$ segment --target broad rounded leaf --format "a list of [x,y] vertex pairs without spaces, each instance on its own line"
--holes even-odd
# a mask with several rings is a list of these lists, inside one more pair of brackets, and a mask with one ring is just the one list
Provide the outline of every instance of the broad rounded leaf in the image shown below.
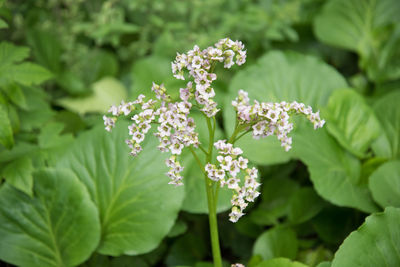
[[100,225],[96,208],[83,184],[78,180],[74,174],[66,170],[40,170],[34,173],[34,197],[32,198],[5,183],[0,190],[0,234],[1,238],[0,249],[0,259],[19,266],[35,267],[52,266],[75,266],[86,260],[97,247],[100,237]]
[[264,261],[256,265],[255,267],[306,267],[309,266],[302,263],[294,261],[289,260],[291,259],[281,258],[276,258],[265,261]]
[[352,50],[359,53],[363,56],[366,56],[373,52],[374,38],[374,32],[386,24],[394,20],[400,10],[397,0],[392,0],[329,0],[323,8],[321,13],[316,17],[314,26],[317,37],[322,41],[327,43]]
[[70,110],[78,113],[83,114],[90,112],[107,112],[111,105],[118,105],[121,101],[126,99],[127,95],[126,89],[119,81],[115,79],[110,77],[106,77],[93,84],[93,94],[89,96],[77,98],[72,98],[68,97],[59,100],[59,103],[64,107]]
[[398,90],[394,92],[386,95],[377,101],[374,106],[374,110],[377,117],[381,124],[383,130],[383,134],[373,143],[372,148],[376,155],[381,157],[394,158],[400,158],[400,111],[399,107],[400,99],[400,93]]
[[369,187],[376,202],[379,203],[382,207],[386,207],[391,206],[400,207],[400,160],[388,162],[382,165],[374,172],[372,174],[369,179]]
[[326,126],[330,134],[332,134],[341,145],[355,155],[360,157],[364,157],[366,152],[373,140],[377,138],[381,132],[380,129],[380,125],[374,114],[373,110],[366,104],[362,96],[357,93],[354,90],[345,89],[335,91],[329,99],[328,106],[323,115],[327,122]]
[[329,0],[314,21],[314,27],[317,38],[323,42],[357,52],[361,58],[361,66],[368,69],[368,75],[374,79],[385,79],[398,77],[399,73],[394,63],[398,64],[396,57],[392,57],[391,54],[396,53],[396,43],[398,43],[398,36],[389,32],[393,24],[399,22],[400,2],[396,0]]
[[58,166],[71,169],[86,186],[92,199],[99,209],[102,232],[102,238],[98,249],[98,253],[115,256],[123,254],[134,255],[147,252],[155,248],[171,229],[181,206],[184,194],[182,187],[176,187],[168,185],[169,179],[165,174],[167,170],[164,162],[166,155],[159,152],[156,147],[156,138],[149,134],[143,143],[143,150],[135,159],[129,155],[129,149],[125,143],[128,136],[127,124],[120,121],[111,133],[105,131],[103,127],[99,127],[81,135],[68,153],[60,161]]
[[373,201],[366,184],[361,183],[360,169],[361,165],[359,160],[344,150],[327,132],[325,128],[319,129],[315,131],[306,127],[298,128],[296,137],[293,142],[293,149],[296,156],[306,164],[310,173],[310,177],[318,194],[325,199],[337,205],[356,208],[366,212],[375,212],[377,208]]
[[296,257],[298,249],[298,242],[296,237],[296,233],[290,228],[284,227],[276,227],[266,231],[258,237],[254,245],[253,250],[253,255],[261,255],[264,260],[266,260],[278,257],[286,257],[292,259]]
[[[252,102],[254,100],[267,102],[288,101],[298,101],[312,106],[314,110],[317,110],[326,104],[331,93],[336,89],[346,87],[346,83],[343,77],[334,69],[328,65],[314,57],[292,52],[285,52],[274,51],[268,53],[259,59],[257,63],[239,72],[233,79],[229,87],[229,93],[226,99],[224,113],[224,119],[227,131],[232,133],[235,122],[235,116],[231,101],[237,97],[238,90],[242,89],[248,92]],[[259,164],[273,164],[285,162],[290,159],[291,153],[286,153],[274,135],[261,140],[254,140],[248,137],[239,140],[236,145],[243,149],[246,156],[252,161]]]
[[394,267],[400,266],[400,230],[399,226],[400,216],[400,209],[391,207],[380,213],[374,214],[366,218],[365,222],[358,230],[351,233],[344,241],[336,253],[332,263],[332,267],[352,267],[356,266],[371,267],[381,266]]

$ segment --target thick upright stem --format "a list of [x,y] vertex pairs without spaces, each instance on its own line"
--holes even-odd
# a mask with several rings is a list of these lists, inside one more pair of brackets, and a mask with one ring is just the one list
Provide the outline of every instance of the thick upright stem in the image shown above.
[[[216,206],[217,200],[214,194],[213,185],[214,184],[205,174],[205,183],[207,195],[209,218],[210,231],[212,251],[214,264],[215,267],[222,267],[222,260],[220,250],[217,219]],[[215,117],[214,120],[214,128],[211,123],[211,120],[207,117],[206,119],[209,132],[209,142],[208,153],[206,159],[206,163],[211,162],[212,156],[214,139],[215,127]]]
[[217,201],[214,197],[212,184],[208,183],[208,178],[206,178],[206,187],[208,204],[209,216],[210,233],[212,250],[214,265],[216,267],[222,267],[222,260],[221,256],[219,243],[218,228],[216,212],[216,201]]

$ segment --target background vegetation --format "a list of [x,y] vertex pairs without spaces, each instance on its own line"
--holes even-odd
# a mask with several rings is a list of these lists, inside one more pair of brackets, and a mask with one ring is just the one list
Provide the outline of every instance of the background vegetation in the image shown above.
[[[243,137],[237,144],[261,171],[262,196],[235,225],[228,221],[230,193],[222,192],[218,206],[222,253],[227,265],[238,262],[251,266],[400,266],[400,22],[400,2],[396,0],[164,0],[13,0],[0,2],[0,173],[3,180],[0,191],[0,259],[7,263],[22,266],[211,266],[206,202],[203,178],[192,160],[185,162],[185,187],[179,188],[169,187],[163,164],[164,156],[148,148],[136,159],[131,159],[123,142],[126,125],[120,125],[111,135],[103,130],[102,116],[111,105],[144,93],[149,95],[152,81],[163,84],[177,96],[182,83],[172,77],[170,63],[178,52],[185,52],[196,44],[204,48],[225,37],[244,41],[248,57],[245,66],[228,71],[220,68],[215,88],[220,109],[218,137],[223,138],[233,130],[234,116],[230,103],[240,89],[248,90],[250,98],[262,101],[298,100],[321,110],[321,117],[327,121],[326,127],[315,132],[300,121],[293,134],[293,150],[286,154],[273,137],[258,141]],[[154,146],[155,142],[149,137],[145,146]]]

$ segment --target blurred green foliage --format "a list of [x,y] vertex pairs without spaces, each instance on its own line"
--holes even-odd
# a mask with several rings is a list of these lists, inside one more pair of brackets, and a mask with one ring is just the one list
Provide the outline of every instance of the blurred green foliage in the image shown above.
[[[327,124],[325,128],[315,132],[300,123],[293,133],[293,150],[287,154],[272,138],[255,141],[246,136],[237,143],[261,173],[262,194],[258,201],[246,209],[247,214],[236,224],[228,223],[229,192],[222,192],[218,206],[221,243],[225,266],[238,262],[251,266],[341,266],[382,266],[398,266],[400,239],[397,222],[400,215],[400,59],[400,2],[395,0],[116,0],[0,0],[0,171],[2,182],[0,189],[0,259],[9,263],[24,266],[212,266],[203,182],[193,161],[184,160],[188,180],[182,190],[168,186],[159,154],[147,154],[132,163],[120,141],[124,134],[120,129],[111,137],[101,129],[102,117],[110,105],[135,98],[140,93],[150,94],[151,82],[164,83],[175,99],[183,84],[171,76],[170,63],[178,52],[185,52],[196,44],[204,48],[225,37],[241,40],[247,48],[247,62],[243,69],[236,67],[229,71],[217,67],[216,100],[222,110],[218,116],[218,138],[223,139],[231,132],[235,122],[230,104],[240,88],[248,91],[251,98],[261,101],[300,101],[319,109]],[[201,138],[207,131],[201,123],[197,123]]]

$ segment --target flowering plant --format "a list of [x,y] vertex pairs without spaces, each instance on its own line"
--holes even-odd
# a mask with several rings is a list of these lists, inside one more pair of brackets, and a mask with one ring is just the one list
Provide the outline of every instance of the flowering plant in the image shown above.
[[[214,45],[203,50],[196,46],[185,54],[178,54],[172,65],[172,71],[175,78],[185,80],[185,74],[190,79],[185,88],[180,88],[180,101],[173,101],[163,84],[159,85],[153,83],[152,90],[156,96],[157,100],[152,99],[146,100],[144,95],[139,95],[137,99],[131,102],[123,102],[118,106],[112,106],[108,112],[113,116],[103,116],[106,130],[110,131],[115,124],[118,116],[134,114],[131,118],[134,122],[128,127],[131,138],[125,141],[131,149],[130,154],[135,157],[142,150],[141,143],[153,124],[157,124],[157,130],[154,135],[159,139],[158,149],[162,152],[168,152],[172,154],[166,161],[166,165],[170,168],[166,175],[172,180],[168,183],[178,186],[183,185],[181,172],[184,168],[179,160],[184,148],[188,148],[205,176],[212,247],[215,266],[222,266],[219,246],[216,213],[216,206],[219,188],[226,187],[234,191],[231,201],[232,209],[229,215],[230,221],[235,222],[242,216],[249,202],[253,202],[260,194],[256,189],[261,185],[257,180],[258,172],[256,168],[249,166],[249,161],[243,155],[243,151],[238,147],[234,147],[235,142],[244,135],[251,132],[255,139],[263,138],[275,134],[282,146],[287,151],[291,149],[292,139],[288,135],[293,128],[293,124],[290,120],[291,115],[298,114],[303,115],[314,124],[314,129],[322,127],[326,121],[320,119],[319,112],[313,113],[312,108],[296,101],[289,103],[285,102],[275,103],[255,101],[251,105],[247,92],[241,89],[232,104],[236,111],[236,121],[235,128],[231,137],[225,140],[213,140],[216,128],[216,116],[219,111],[218,104],[214,101],[215,93],[211,83],[218,78],[214,72],[217,62],[224,63],[224,68],[231,68],[234,64],[241,65],[245,63],[246,55],[242,42],[226,39],[221,40]],[[209,135],[209,142],[206,147],[200,143],[194,119],[190,115],[192,108],[200,110],[206,119]],[[206,155],[206,161],[202,163],[195,150],[196,148]],[[214,146],[218,152],[216,160],[212,158]]]

